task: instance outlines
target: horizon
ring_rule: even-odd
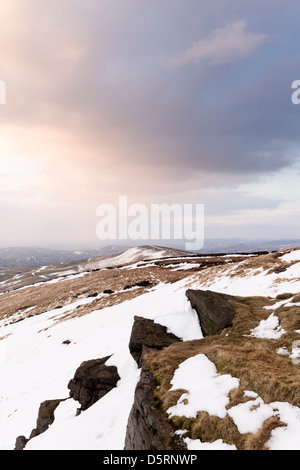
[[[129,240],[124,240],[114,243],[108,243],[82,244],[78,245],[74,244],[46,244],[18,244],[14,245],[4,244],[0,244],[0,250],[19,249],[37,249],[53,251],[89,251],[100,251],[105,249],[114,248],[129,249],[141,247],[152,246],[177,250],[198,252],[206,249],[216,249],[219,244],[227,245],[228,244],[242,244],[256,246],[265,244],[282,246],[287,245],[300,246],[300,239],[272,239],[264,238],[258,239],[236,238],[213,238],[205,240],[202,248],[198,250],[185,250],[185,240],[174,242],[174,240],[167,241],[163,240],[143,240],[137,243],[134,243]]]
[[[204,205],[204,231],[206,240],[217,238],[258,240],[293,239],[300,237],[300,152],[298,91],[300,62],[297,39],[300,35],[298,24],[299,3],[293,0],[287,4],[279,0],[252,1],[249,5],[236,0],[204,1],[167,0],[161,5],[135,0],[117,3],[106,0],[83,2],[72,0],[46,2],[22,0],[0,1],[2,24],[0,35],[0,209],[1,221],[0,246],[95,246],[105,244],[147,243],[147,240],[99,240],[97,233],[97,208],[103,204],[117,206],[118,197],[125,195],[131,205]]]

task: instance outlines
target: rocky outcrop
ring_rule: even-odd
[[[197,313],[201,327],[204,336],[220,334],[224,328],[231,326],[236,310],[231,301],[240,302],[236,297],[211,291],[195,290],[190,289],[186,291],[186,295],[190,302],[192,307]]]
[[[147,287],[152,285],[152,283],[148,280],[143,280],[145,281],[141,281],[134,284],[126,285],[123,289],[123,290],[127,290],[135,287]]]
[[[181,341],[175,335],[168,333],[165,327],[155,323],[151,320],[136,316],[129,344],[129,348],[132,355],[141,369],[140,379],[136,387],[133,405],[128,420],[124,450],[184,450],[186,447],[178,435],[174,434],[176,430],[168,418],[167,414],[161,409],[160,402],[156,399],[155,394],[157,384],[144,359],[145,355],[153,349],[160,350],[176,342]]]
[[[48,400],[41,403],[39,409],[38,416],[36,424],[36,428],[32,430],[32,431],[28,440],[25,436],[20,436],[16,439],[15,448],[14,450],[23,450],[29,440],[45,432],[54,421],[55,418],[54,413],[56,409],[61,402],[66,399],[56,399],[54,400]]]
[[[69,397],[79,401],[81,407],[78,411],[78,413],[90,407],[116,386],[120,378],[116,367],[104,365],[111,356],[102,358],[83,362],[76,371],[73,379],[69,382],[68,387],[70,390]],[[54,413],[59,404],[69,398],[64,399],[48,400],[41,403],[38,414],[36,427],[31,433],[29,439],[24,436],[17,437],[14,450],[23,450],[29,440],[45,432],[54,421],[55,417]]]
[[[42,403],[41,404],[39,409],[36,428],[31,432],[30,439],[39,435],[46,431],[53,422],[55,418],[54,413],[56,409],[61,402],[66,399],[56,399],[54,400],[47,400]]]
[[[109,366],[105,365],[110,356],[99,359],[84,361],[76,371],[73,379],[69,382],[68,387],[70,390],[70,397],[79,402],[81,405],[80,411],[86,410],[116,386],[120,378],[116,366]]]
[[[124,450],[185,450],[186,446],[180,437],[174,433],[176,430],[168,418],[167,414],[162,410],[159,402],[155,397],[155,392],[157,385],[150,370],[144,362],[142,363],[140,379],[135,390],[134,403],[128,419],[127,427]]]
[[[15,443],[15,447],[14,450],[23,450],[25,447],[28,441],[25,436],[21,435],[22,436],[18,436]]]
[[[143,350],[143,348],[153,348],[159,350],[169,346],[174,343],[181,340],[173,334],[168,332],[166,327],[156,323],[152,320],[141,317],[135,316],[134,318],[134,322],[129,343],[129,349],[131,354],[137,363],[139,367]]]

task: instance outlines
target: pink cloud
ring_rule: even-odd
[[[169,63],[174,66],[181,66],[190,63],[197,63],[206,62],[214,64],[221,64],[230,63],[248,56],[268,39],[268,36],[264,34],[256,34],[246,31],[247,24],[245,20],[240,20],[233,23],[229,23],[225,27],[215,30],[208,36],[196,42],[188,49],[184,52],[170,59]]]

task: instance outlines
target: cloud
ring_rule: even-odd
[[[135,203],[196,201],[207,205],[207,214],[223,213],[225,217],[240,209],[275,209],[278,205],[277,194],[237,195],[236,186],[252,182],[271,172],[279,172],[277,184],[286,177],[281,169],[291,166],[296,157],[289,147],[299,148],[299,108],[292,105],[290,84],[298,77],[299,56],[295,39],[299,32],[296,12],[297,2],[292,0],[293,8],[289,10],[280,0],[254,0],[250,3],[233,0],[220,1],[218,6],[210,0],[197,1],[167,0],[159,5],[155,2],[95,0],[72,0],[44,2],[37,0],[0,0],[3,19],[0,34],[0,78],[7,84],[7,104],[1,107],[0,174],[0,215],[7,232],[6,239],[25,240],[63,240],[68,237],[95,240],[95,208],[102,202],[114,202],[120,194],[126,194]],[[279,35],[283,41],[268,41]],[[166,58],[171,58],[172,66],[166,66]],[[250,61],[242,61],[255,51]],[[200,67],[182,65],[199,63]]]
[[[176,56],[170,59],[169,63],[174,66],[181,66],[190,63],[198,63],[205,62],[213,64],[227,64],[249,56],[252,52],[264,43],[269,37],[265,34],[256,34],[246,31],[247,24],[245,20],[240,20],[229,24],[224,27],[213,31],[210,35],[198,41],[183,53]]]

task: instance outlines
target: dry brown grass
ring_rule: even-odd
[[[215,416],[211,416],[206,412],[201,412],[197,414],[195,422],[192,427],[190,434],[192,439],[199,439],[203,442],[211,442],[220,439],[224,442],[231,445],[235,445],[237,449],[241,450],[245,448],[245,436],[242,436],[239,432],[231,417],[227,416],[223,419],[219,418]]]
[[[289,307],[282,307],[278,309],[277,308],[276,314],[278,315],[281,326],[286,330],[292,331],[295,330],[299,330],[300,328],[300,317],[299,310],[300,312],[299,306],[293,306]]]
[[[260,430],[256,434],[252,434],[248,435],[245,444],[245,450],[250,450],[254,451],[261,450],[269,450],[266,444],[269,440],[271,436],[273,430],[279,427],[286,426],[280,422],[279,417],[273,416],[266,420]]]
[[[159,386],[156,393],[165,411],[176,403],[182,391],[170,390],[170,382],[178,366],[187,359],[198,354],[205,354],[216,366],[218,373],[223,374],[228,374],[239,379],[240,383],[239,388],[232,390],[229,396],[229,408],[250,399],[244,396],[244,390],[250,390],[255,392],[267,403],[278,402],[288,402],[295,406],[300,407],[300,368],[292,362],[288,356],[283,356],[276,353],[278,347],[284,347],[291,352],[291,343],[299,337],[293,330],[298,324],[300,317],[300,307],[294,307],[278,309],[281,325],[287,331],[279,340],[261,339],[249,336],[250,330],[258,325],[261,320],[266,318],[270,315],[272,310],[265,310],[263,306],[275,304],[275,301],[268,298],[255,297],[244,299],[243,304],[237,303],[237,314],[232,327],[223,334],[216,336],[209,336],[200,340],[174,344],[165,350],[149,353],[146,360]],[[265,422],[257,434],[241,435],[230,417],[223,419],[211,416],[203,412],[199,412],[196,418],[191,420],[184,417],[171,417],[177,427],[188,430],[188,436],[194,439],[199,439],[203,442],[211,442],[220,439],[229,444],[234,444],[238,449],[249,450],[264,449],[273,429],[282,425],[276,417],[271,418]]]
[[[64,306],[68,305],[95,293],[101,293],[107,289],[111,289],[115,293],[107,295],[100,299],[96,299],[90,304],[79,308],[74,312],[66,313],[65,318],[70,318],[70,316],[79,316],[87,314],[92,311],[122,302],[133,298],[146,292],[152,287],[161,282],[175,282],[190,274],[190,271],[171,271],[168,269],[157,267],[152,267],[133,270],[121,269],[123,270],[116,269],[92,272],[83,277],[67,280],[52,284],[46,283],[39,286],[33,286],[0,295],[0,320],[6,319],[7,323],[16,321]],[[153,284],[149,287],[141,287],[135,290],[123,290],[125,286],[134,284],[144,280],[148,280]],[[26,312],[30,307],[35,307],[30,310]]]
[[[293,303],[297,303],[300,302],[300,294],[296,294],[296,296],[295,294],[292,300]]]

